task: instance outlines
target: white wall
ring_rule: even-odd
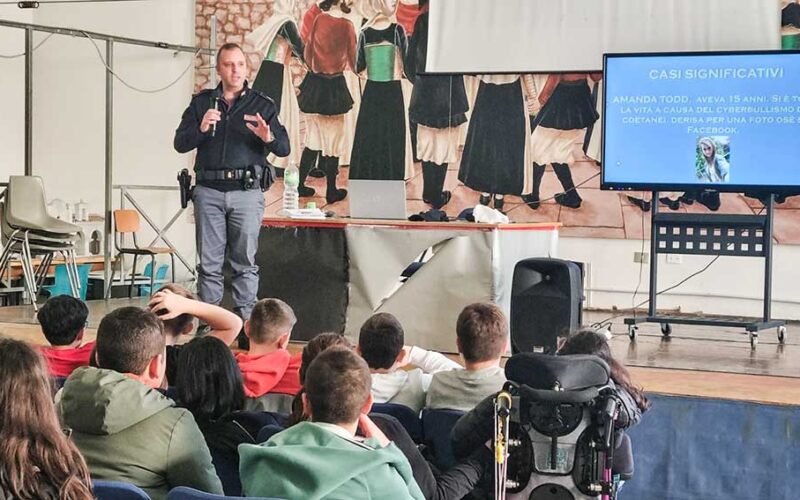
[[[2,116],[0,120],[0,181],[5,182],[9,175],[24,173],[24,82],[25,60],[24,56],[12,59],[0,58],[0,95],[4,96]],[[25,49],[25,34],[24,30],[0,27],[0,54],[6,56],[24,53]],[[0,19],[26,23],[32,22],[33,14],[31,10],[20,10],[16,6],[2,5],[0,9]],[[34,34],[34,45],[44,37],[40,34]]]
[[[55,35],[34,54],[34,120],[33,171],[44,178],[49,199],[60,198],[68,202],[88,201],[90,213],[102,214],[104,206],[105,127],[105,70],[92,43],[88,39]],[[191,156],[178,154],[171,148],[174,131],[191,96],[194,70],[190,69],[178,83],[169,89],[155,94],[134,92],[117,81],[114,86],[113,184],[131,184],[176,186],[176,174],[179,169],[191,166]],[[60,26],[140,39],[194,46],[194,0],[170,0],[168,1],[43,5],[24,20],[42,25]],[[115,43],[114,70],[128,83],[144,89],[160,88],[173,81],[193,60],[192,54]],[[180,206],[177,192],[137,192],[137,198],[160,226],[166,223]],[[0,130],[13,128],[12,138],[19,142],[20,153],[0,151],[0,163],[19,163],[22,153],[23,94],[19,93],[19,99],[13,103],[19,117],[12,125],[3,119]],[[167,235],[181,251],[194,259],[194,228],[183,218]],[[24,67],[2,69],[4,77],[0,89],[23,86]],[[98,46],[105,58],[105,42],[97,41]],[[119,203],[119,192],[115,190],[115,205]]]
[[[660,296],[657,302],[659,310],[679,308],[683,312],[727,315],[762,316],[762,306],[764,266],[762,258],[721,257],[704,272],[672,291]],[[633,262],[633,254],[641,250],[641,240],[573,238],[564,237],[559,240],[559,258],[590,263],[586,294],[588,307],[607,309],[614,307],[629,309],[632,305],[632,297],[638,281],[640,264]],[[800,258],[800,246],[774,245],[772,317],[783,319],[800,319],[800,295],[797,284],[800,280],[800,268],[796,264]],[[683,256],[680,264],[667,263],[662,255],[658,264],[658,291],[672,286],[705,266],[714,256]],[[649,266],[643,265],[641,283],[635,303],[639,304],[648,298],[649,282]],[[649,240],[646,240],[644,251],[649,253]]]

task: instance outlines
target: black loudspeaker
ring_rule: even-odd
[[[566,335],[578,329],[581,323],[582,289],[582,266],[576,263],[559,259],[541,258],[531,258],[520,261],[516,264],[513,276],[510,314],[512,353],[540,351],[555,354],[558,337]]]

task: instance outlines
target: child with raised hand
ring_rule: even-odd
[[[149,309],[159,317],[163,323],[167,348],[167,380],[172,384],[176,383],[178,359],[181,347],[177,343],[180,336],[190,334],[195,330],[194,318],[207,324],[210,329],[206,335],[218,338],[229,346],[242,329],[242,321],[237,315],[218,306],[202,302],[191,292],[182,286],[172,283],[164,286],[155,294],[148,305]]]

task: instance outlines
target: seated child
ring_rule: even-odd
[[[508,347],[508,324],[503,313],[496,305],[489,303],[475,303],[464,308],[457,320],[456,329],[458,350],[464,359],[465,369],[441,372],[434,374],[427,394],[426,406],[430,408],[450,409],[469,411],[488,396],[500,391],[506,380],[504,370],[500,366],[501,357]]]
[[[564,344],[558,349],[558,355],[588,354],[598,356],[609,365],[611,379],[620,404],[619,416],[616,425],[619,429],[626,429],[637,424],[651,405],[642,388],[634,384],[625,366],[613,357],[606,336],[589,329],[584,329],[568,337]],[[466,456],[493,438],[494,394],[484,400],[459,420],[452,431],[451,438],[455,457]]]
[[[192,334],[195,327],[194,322],[195,318],[207,324],[210,330],[205,334],[222,340],[227,346],[232,343],[242,328],[242,321],[237,315],[218,306],[202,302],[192,292],[180,285],[173,283],[165,285],[154,295],[149,304],[149,309],[163,321],[166,344],[166,379],[172,386],[176,383],[179,355],[182,346],[177,344],[180,336]]]
[[[260,300],[254,307],[249,320],[245,321],[244,330],[251,344],[248,352],[237,353],[236,358],[244,380],[245,396],[250,400],[246,402],[245,409],[252,410],[262,410],[286,413],[290,412],[292,397],[301,389],[298,373],[301,360],[301,355],[292,356],[287,349],[292,329],[297,320],[290,306],[279,299],[270,298]],[[279,400],[264,396],[278,394],[286,397]]]
[[[268,412],[254,412],[242,411],[245,402],[244,387],[240,370],[229,347],[217,338],[202,336],[189,342],[181,348],[176,394],[179,405],[191,411],[211,453],[212,458],[226,495],[237,496],[242,493],[238,470],[239,459],[238,445],[244,443],[255,444],[260,431],[265,425],[283,424]]]
[[[222,487],[212,464],[212,459],[202,434],[189,410],[176,408],[174,402],[159,392],[165,373],[165,341],[162,322],[151,312],[137,307],[122,307],[107,314],[97,327],[96,360],[98,367],[80,367],[73,372],[65,383],[60,404],[61,420],[66,427],[72,429],[71,438],[86,460],[93,479],[123,481],[144,489],[152,500],[165,500],[169,491],[178,486],[186,486],[210,493],[222,494]]]
[[[348,348],[336,346],[328,349],[317,356],[308,368],[303,399],[305,411],[311,418],[311,422],[302,422],[273,436],[267,443],[260,445],[239,445],[240,467],[243,490],[247,496],[265,496],[285,498],[367,499],[380,498],[405,499],[424,499],[423,495],[413,477],[410,465],[404,456],[367,417],[372,404],[370,372],[366,363]],[[359,425],[368,439],[360,440],[354,436]]]
[[[67,377],[78,367],[88,365],[95,342],[89,342],[81,346],[85,329],[87,324],[88,310],[86,304],[79,299],[66,295],[59,295],[49,299],[38,312],[37,317],[45,337],[50,344],[50,347],[42,347],[40,350],[47,363],[51,377]]]
[[[641,420],[642,414],[648,410],[652,404],[647,398],[643,388],[633,383],[630,373],[624,365],[612,356],[611,349],[606,336],[591,329],[583,329],[568,337],[558,350],[558,355],[585,354],[598,356],[609,365],[611,378],[615,386],[615,390],[620,399],[621,406],[620,417],[616,425],[622,428],[630,428]]]
[[[459,364],[436,352],[426,350],[416,347],[404,346],[404,331],[397,318],[388,313],[376,313],[361,326],[357,350],[367,363],[372,375],[372,394],[376,403],[391,403],[404,405],[418,412],[424,407],[428,388],[433,373],[462,368]],[[405,365],[412,365],[418,368],[408,371],[402,369]]]
[[[303,349],[301,355],[301,363],[298,372],[299,381],[301,388],[294,398],[292,404],[291,412],[286,426],[291,426],[304,421],[308,420],[308,416],[304,414],[302,399],[304,392],[302,386],[305,382],[305,375],[311,362],[322,352],[331,347],[336,346],[340,346],[352,349],[352,346],[348,339],[342,334],[333,332],[324,332],[317,335],[308,342]]]
[[[486,470],[491,469],[486,466],[492,459],[492,453],[486,448],[480,449],[471,456],[444,472],[440,472],[426,460],[401,423],[389,415],[373,414],[369,417],[375,424],[400,450],[408,460],[415,480],[427,500],[445,500],[465,497],[482,478]],[[305,383],[305,375],[314,359],[326,350],[336,346],[343,348],[353,349],[348,340],[342,334],[329,332],[317,335],[307,343],[302,352],[302,362],[299,372],[301,384]],[[309,420],[309,416],[304,413],[302,397],[305,392],[302,388],[293,401],[292,413],[289,417],[288,427]]]

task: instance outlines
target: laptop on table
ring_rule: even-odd
[[[348,184],[350,204],[350,217],[357,219],[376,219],[407,220],[405,180],[371,180],[351,179]]]

